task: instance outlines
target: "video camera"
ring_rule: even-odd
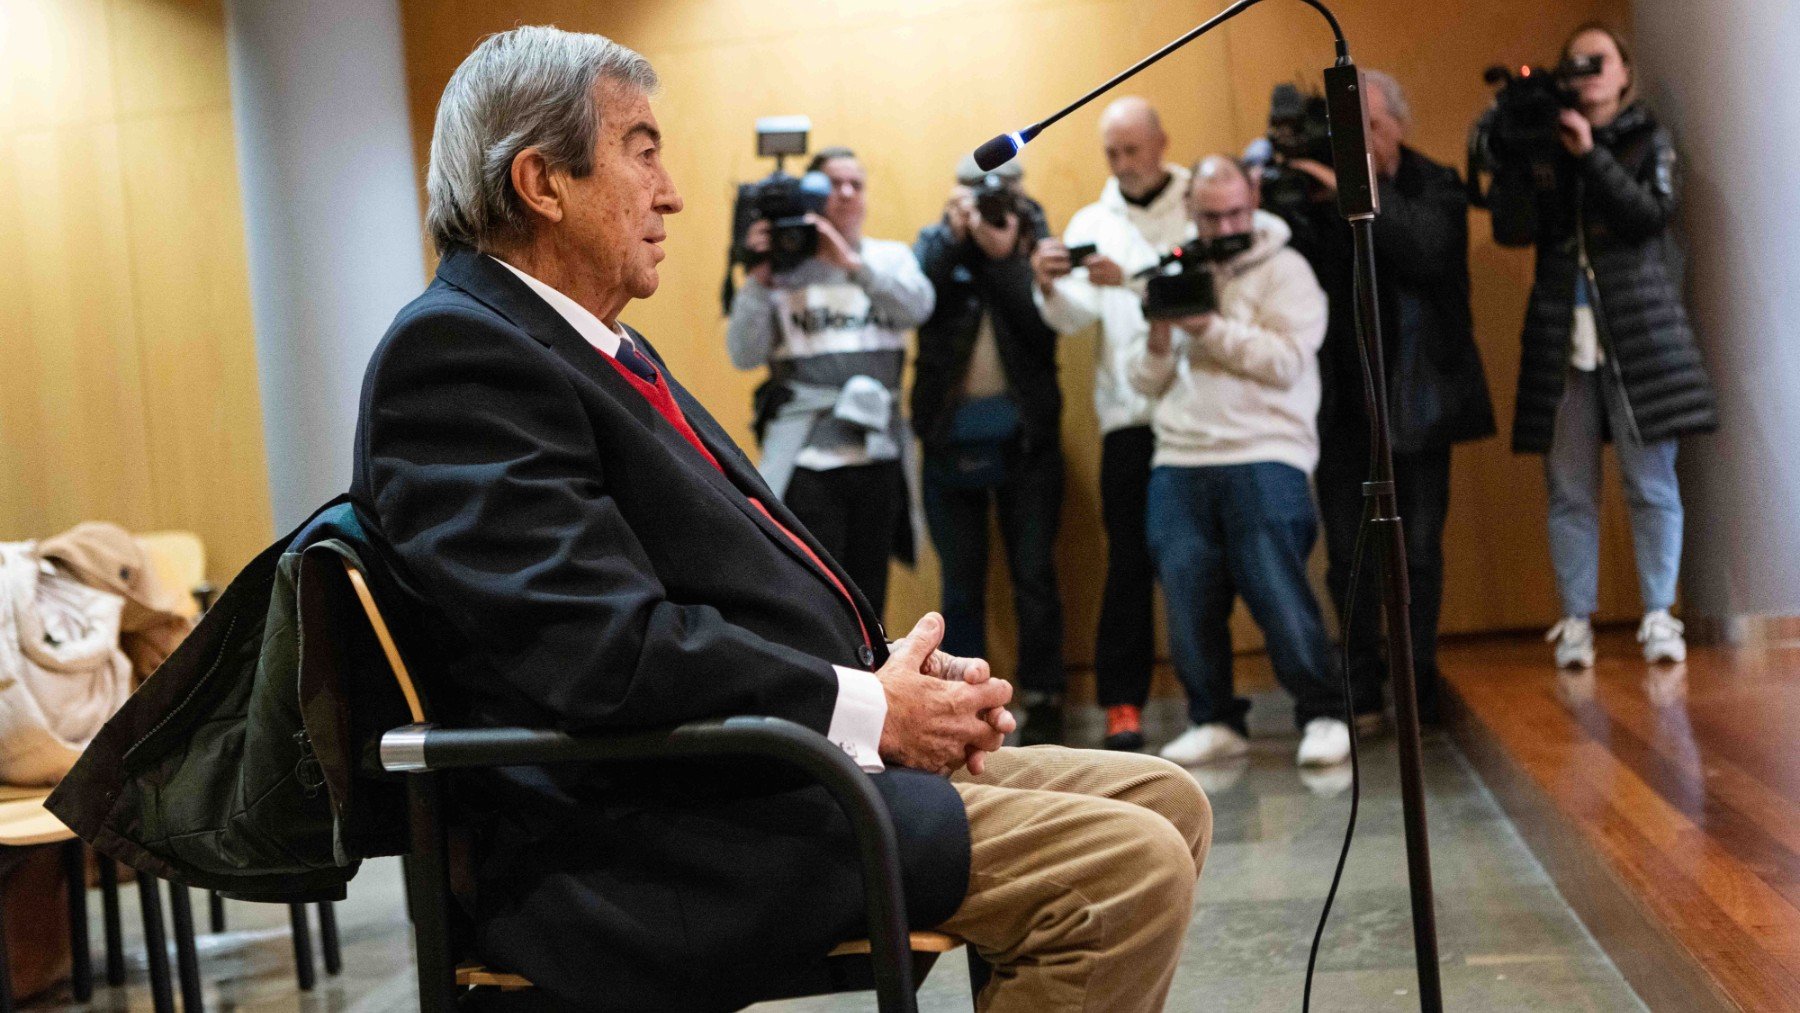
[[[1559,133],[1561,111],[1575,106],[1574,82],[1602,72],[1600,56],[1574,57],[1549,70],[1522,65],[1516,74],[1509,67],[1493,66],[1483,73],[1484,81],[1497,89],[1493,104],[1477,121],[1470,132],[1468,185],[1471,204],[1492,210],[1495,239],[1504,245],[1527,245],[1535,238],[1536,198],[1557,188],[1557,164],[1565,156]]]
[[[997,173],[988,173],[972,184],[966,184],[973,194],[977,213],[984,222],[995,228],[1003,228],[1007,214],[1012,214],[1018,222],[1020,248],[1029,249],[1039,238],[1051,234],[1041,206],[1021,192],[1002,175]]]
[[[732,269],[737,263],[752,268],[769,261],[777,273],[792,270],[817,253],[819,237],[816,226],[807,220],[807,214],[823,214],[832,186],[822,173],[810,172],[796,178],[784,172],[783,160],[788,155],[805,156],[810,123],[806,116],[759,117],[756,124],[757,156],[776,158],[776,168],[769,176],[757,181],[738,185],[732,213],[732,235],[722,299],[728,315],[734,291]],[[751,225],[763,220],[770,222],[770,249],[765,252],[750,251],[745,244]]]
[[[1162,257],[1158,265],[1139,275],[1148,278],[1143,306],[1145,318],[1152,320],[1168,320],[1214,312],[1218,309],[1214,265],[1226,262],[1248,250],[1253,243],[1253,233],[1245,232],[1220,237],[1210,242],[1194,240],[1176,247]]]
[[[1289,163],[1297,159],[1308,159],[1330,166],[1333,161],[1326,101],[1322,94],[1303,93],[1295,84],[1281,83],[1272,90],[1266,141],[1255,146],[1264,152],[1259,174],[1262,206],[1286,218],[1320,196],[1322,185],[1311,175],[1293,169]]]
[[[1006,214],[1011,213],[1023,223],[1028,213],[1021,200],[998,174],[988,173],[972,188],[978,213],[989,225],[997,228],[1004,227]]]

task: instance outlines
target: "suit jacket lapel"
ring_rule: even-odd
[[[553,308],[504,267],[471,248],[456,247],[445,253],[438,270],[438,278],[472,295],[554,351],[580,373],[605,389],[651,432],[662,448],[697,472],[724,499],[750,519],[766,536],[815,575],[818,567],[771,520],[748,501],[756,497],[790,532],[804,541],[853,596],[853,607],[869,629],[880,630],[880,622],[859,589],[773,494],[714,419],[672,376],[649,342],[627,326],[628,334],[655,360],[687,420],[724,471],[713,467],[614,367]]]
[[[486,255],[465,247],[456,247],[445,253],[438,270],[438,277],[478,299],[554,351],[580,373],[601,386],[640,421],[654,430],[660,414],[624,380],[610,364],[602,360],[605,356],[586,341],[567,320],[512,273]]]
[[[727,473],[720,476],[768,535],[805,559],[786,536],[748,502],[747,496],[761,501],[782,527],[804,542],[851,594],[857,612],[870,630],[883,630],[881,617],[876,615],[868,600],[838,563],[771,490],[718,423],[694,397],[675,381],[657,356],[657,361],[679,406],[696,433]],[[647,349],[651,347],[637,332],[631,331],[632,337]]]

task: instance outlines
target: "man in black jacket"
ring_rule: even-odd
[[[924,447],[923,492],[926,516],[940,560],[942,610],[947,623],[945,650],[961,656],[985,657],[989,514],[995,510],[1012,580],[1018,627],[1018,670],[1027,716],[1021,733],[1027,745],[1062,741],[1062,611],[1053,558],[1063,490],[1063,464],[1059,439],[1061,395],[1056,372],[1056,337],[1034,307],[1029,250],[1047,230],[1041,209],[1018,188],[1021,173],[1015,160],[987,177],[966,157],[941,221],[921,230],[914,252],[938,296],[933,314],[921,327],[912,402],[914,425]],[[978,209],[975,191],[986,183],[990,204],[1010,203],[996,224]]]
[[[1405,526],[1412,601],[1410,616],[1420,714],[1427,722],[1437,718],[1438,678],[1436,647],[1443,581],[1442,535],[1448,511],[1451,447],[1456,443],[1484,438],[1496,431],[1482,363],[1473,339],[1467,253],[1467,197],[1457,172],[1402,144],[1411,111],[1396,80],[1381,71],[1365,71],[1371,150],[1379,179],[1381,211],[1375,226],[1379,310],[1394,449],[1398,506]],[[1319,422],[1321,457],[1315,478],[1324,523],[1328,560],[1327,583],[1342,623],[1346,615],[1354,551],[1365,508],[1362,484],[1369,476],[1369,433],[1356,330],[1351,234],[1336,209],[1335,177],[1326,166],[1299,161],[1293,167],[1318,179],[1317,199],[1291,216],[1295,246],[1312,264],[1329,298],[1330,322],[1320,356],[1323,391]],[[1367,549],[1347,637],[1356,713],[1378,715],[1382,707],[1382,598],[1376,550]]]
[[[440,102],[427,178],[429,227],[442,258],[435,282],[398,316],[367,367],[351,491],[391,544],[409,608],[435,636],[424,648],[438,710],[454,723],[616,731],[748,713],[788,718],[824,734],[869,771],[898,831],[909,921],[965,937],[997,968],[982,1002],[985,1008],[1157,1009],[1173,975],[1211,822],[1204,798],[1186,772],[1142,758],[1058,749],[1000,750],[1010,692],[981,662],[935,652],[944,624],[933,614],[891,646],[865,595],[772,492],[720,425],[677,383],[645,338],[618,322],[626,305],[656,292],[665,218],[683,206],[660,157],[662,135],[648,100],[656,75],[642,56],[603,37],[527,27],[488,37],[453,75]],[[813,965],[836,943],[867,933],[849,824],[827,795],[757,766],[700,764],[607,774],[585,767],[502,769],[462,780],[457,817],[474,839],[474,950],[484,962],[528,976],[556,1008],[717,1010],[744,1006],[767,984]]]

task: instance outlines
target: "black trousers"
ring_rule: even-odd
[[[877,615],[884,615],[889,569],[896,532],[906,509],[906,492],[903,467],[897,460],[821,471],[795,469],[783,501],[843,568],[867,598]]]
[[[1437,662],[1437,644],[1444,571],[1442,540],[1449,502],[1451,447],[1442,447],[1394,457],[1397,502],[1405,531],[1411,598],[1410,618],[1418,705],[1423,720],[1437,719],[1440,678]],[[1358,530],[1364,510],[1362,483],[1368,478],[1368,448],[1362,441],[1326,441],[1315,479],[1325,530],[1328,561],[1327,584],[1342,627]],[[1376,531],[1370,531],[1351,627],[1347,632],[1353,700],[1357,714],[1381,710],[1382,687],[1386,674],[1383,613],[1384,596]]]
[[[1148,698],[1154,657],[1153,592],[1155,571],[1148,545],[1147,518],[1150,465],[1155,446],[1152,429],[1146,425],[1114,430],[1103,437],[1100,473],[1101,508],[1107,539],[1107,560],[1095,655],[1098,703],[1103,707],[1127,704],[1143,707]]]
[[[1063,462],[1060,448],[1054,444],[1027,452],[1018,449],[1009,454],[1005,479],[996,487],[964,488],[943,481],[929,450],[924,471],[923,508],[940,561],[942,612],[946,622],[943,650],[961,657],[987,657],[986,631],[990,514],[996,514],[1012,584],[1018,639],[1018,684],[1022,690],[1061,695],[1064,688],[1062,605],[1054,565],[1054,551],[1063,496]]]

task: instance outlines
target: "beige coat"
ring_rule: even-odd
[[[162,588],[141,546],[125,529],[107,522],[85,522],[38,544],[38,556],[58,565],[87,586],[115,594],[126,600],[120,622],[120,645],[131,661],[136,683],[152,673],[191,630],[194,621],[180,614],[181,589]]]

